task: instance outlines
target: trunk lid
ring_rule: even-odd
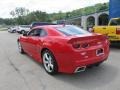
[[[78,46],[79,44],[79,48],[86,48],[98,45],[103,44],[103,43],[106,39],[106,36],[98,34],[93,34],[95,35],[91,34],[93,35],[86,35],[71,37],[71,39],[67,42],[73,45],[77,45]],[[78,48],[78,47],[77,46],[77,48]]]

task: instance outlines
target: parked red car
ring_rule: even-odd
[[[18,38],[18,45],[20,53],[26,53],[31,56],[38,62],[43,63],[44,68],[48,74],[56,74],[57,72],[74,73],[80,72],[83,71],[88,67],[92,65],[94,65],[96,66],[107,60],[109,53],[109,42],[106,36],[104,36],[100,34],[90,33],[78,27],[71,25],[49,25],[45,26],[39,26],[35,27],[29,32]]]

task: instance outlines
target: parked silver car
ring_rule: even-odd
[[[8,32],[13,33],[15,33],[18,27],[17,26],[13,26],[9,28],[8,27]]]
[[[21,34],[23,34],[30,31],[30,25],[21,25],[19,26],[18,27],[17,32]]]

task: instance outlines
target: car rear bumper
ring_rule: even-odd
[[[108,55],[105,56],[101,58],[92,58],[85,60],[76,60],[74,63],[73,61],[70,65],[70,61],[67,65],[67,62],[65,66],[64,65],[60,65],[59,68],[59,72],[70,73],[75,73],[76,69],[79,67],[87,67],[91,65],[93,65],[100,62],[106,61],[108,57]],[[61,66],[63,67],[60,67]]]
[[[96,50],[96,48],[94,49],[89,50],[85,53],[87,54],[80,55],[83,53],[81,52],[67,53],[58,54],[56,58],[58,63],[59,71],[59,72],[70,73],[75,73],[76,69],[79,67],[89,67],[87,66],[95,64],[101,62],[102,62],[106,60],[107,60],[109,53],[109,48],[110,47],[106,46],[104,48],[104,54],[99,56],[96,56],[96,52],[95,54]]]

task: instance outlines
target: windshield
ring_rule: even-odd
[[[70,26],[72,25],[68,26],[62,27],[57,27],[57,30],[64,34],[68,36],[75,35],[88,34],[89,34],[89,32],[82,29],[76,26]]]
[[[115,19],[111,20],[111,21],[110,25],[115,26],[116,26],[120,25],[120,19]]]

